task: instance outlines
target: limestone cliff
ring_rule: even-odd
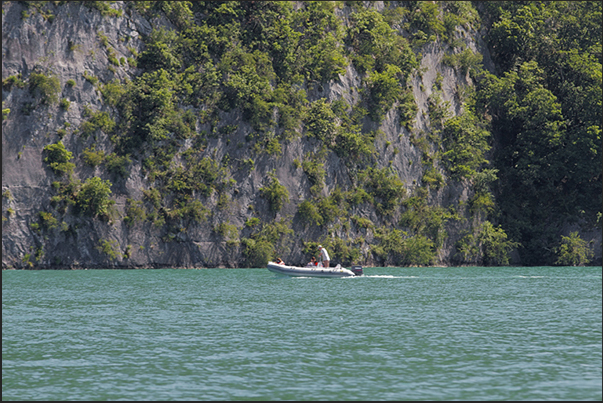
[[[261,152],[250,139],[257,131],[239,108],[215,110],[213,121],[200,118],[203,108],[183,105],[182,110],[192,109],[196,117],[191,137],[178,139],[172,164],[185,167],[186,150],[198,151],[198,157],[220,162],[223,185],[206,195],[194,190],[188,200],[201,200],[205,213],[204,219],[194,220],[172,214],[177,209],[168,195],[164,195],[154,219],[148,218],[152,210],[145,192],[154,187],[154,179],[145,165],[146,153],[130,153],[125,175],[107,169],[107,164],[91,165],[84,157],[84,150],[103,151],[105,156],[118,151],[109,130],[98,130],[88,137],[82,135],[82,127],[92,113],[105,112],[118,124],[123,111],[109,105],[100,90],[102,84],[132,80],[145,70],[135,62],[146,48],[149,35],[160,28],[178,29],[177,24],[163,13],[146,14],[125,2],[110,2],[110,11],[77,2],[48,2],[42,6],[28,6],[20,2],[3,2],[2,31],[2,83],[10,76],[20,77],[25,84],[35,71],[58,78],[60,102],[43,102],[31,84],[3,86],[3,109],[11,109],[2,125],[3,267],[63,268],[68,267],[249,267],[255,263],[253,245],[260,245],[259,228],[275,232],[263,256],[278,256],[291,263],[302,263],[311,255],[313,242],[327,244],[335,262],[381,265],[414,264],[389,251],[401,251],[385,245],[387,239],[403,242],[418,234],[417,226],[400,223],[404,212],[412,208],[401,203],[422,191],[428,207],[447,212],[429,241],[434,255],[429,264],[444,265],[459,263],[458,241],[487,217],[468,208],[475,191],[471,179],[453,179],[437,156],[439,140],[429,137],[436,131],[430,117],[430,105],[437,94],[451,117],[462,114],[462,94],[474,85],[469,72],[443,62],[445,56],[467,49],[482,56],[484,69],[494,69],[480,31],[472,27],[456,27],[456,49],[436,38],[414,49],[419,65],[406,80],[417,108],[412,127],[405,125],[396,106],[389,109],[379,123],[367,117],[362,120],[362,133],[374,133],[372,167],[394,174],[404,185],[404,193],[388,213],[381,212],[376,200],[336,205],[341,210],[328,222],[309,222],[299,211],[304,200],[324,201],[339,191],[349,192],[365,184],[357,176],[359,168],[301,128],[300,135],[280,138],[277,152]],[[45,161],[45,147],[60,141],[73,156],[69,180],[80,185],[93,176],[111,182],[111,213],[104,218],[91,217],[73,210],[73,203],[62,208],[52,201],[61,181],[66,182],[67,174],[59,175]],[[366,77],[350,61],[338,78],[314,86],[305,80],[299,88],[306,91],[309,106],[323,97],[329,103],[342,99],[350,106],[358,104],[366,88]],[[262,190],[274,179],[289,192],[281,208],[274,209]],[[324,179],[317,190],[302,162],[324,163]],[[147,219],[127,220],[132,202],[144,202]],[[334,12],[345,28],[354,10],[347,3],[337,7]],[[371,6],[382,12],[386,5],[376,1]],[[425,175],[431,168],[436,179],[431,183]],[[393,25],[405,37],[411,34]]]

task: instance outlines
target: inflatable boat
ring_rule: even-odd
[[[334,277],[347,277],[362,276],[363,271],[361,266],[354,266],[350,269],[344,268],[339,265],[327,268],[314,266],[299,267],[286,265],[273,262],[268,262],[267,269],[272,272],[285,275],[299,277],[325,277],[329,278]]]

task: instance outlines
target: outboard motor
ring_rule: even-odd
[[[353,266],[349,269],[354,273],[355,276],[362,276],[363,274],[363,270],[362,266]]]

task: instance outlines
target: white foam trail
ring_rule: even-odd
[[[421,278],[417,276],[405,276],[383,275],[368,275],[364,274],[366,275],[360,276],[339,277],[342,279],[346,279],[365,278],[388,278],[386,279],[395,278]],[[308,276],[292,276],[289,278],[300,279],[309,279],[316,278],[318,277]]]
[[[415,276],[403,276],[385,275],[365,275],[361,277],[376,278],[419,278]]]
[[[516,277],[523,278],[544,278],[547,276],[524,276],[520,275]]]

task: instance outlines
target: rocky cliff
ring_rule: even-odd
[[[402,121],[400,98],[386,108],[381,120],[366,114],[355,121],[372,150],[364,155],[346,154],[311,131],[307,116],[293,135],[285,135],[278,124],[260,130],[241,106],[214,108],[207,119],[207,105],[179,102],[177,111],[189,114],[190,134],[164,138],[152,146],[170,148],[169,161],[162,174],[149,168],[154,156],[145,142],[125,152],[115,138],[126,113],[106,95],[109,83],[129,83],[152,69],[142,59],[153,32],[161,29],[183,31],[173,11],[156,8],[151,12],[124,2],[107,2],[102,6],[76,2],[48,2],[36,5],[3,1],[2,44],[3,110],[10,110],[2,122],[3,268],[128,267],[253,267],[276,255],[291,263],[306,262],[318,242],[329,247],[334,262],[374,265],[424,264],[444,265],[470,263],[462,260],[458,243],[486,221],[488,209],[472,208],[476,196],[475,179],[453,176],[441,160],[443,134],[433,115],[439,104],[448,119],[464,114],[463,100],[474,84],[470,69],[457,67],[444,59],[467,49],[481,57],[483,68],[495,71],[478,25],[458,25],[454,31],[454,47],[438,38],[412,43],[417,64],[400,83],[412,95],[411,124]],[[348,61],[336,77],[316,84],[304,79],[295,89],[305,91],[304,108],[309,111],[321,99],[333,108],[338,100],[348,114],[367,97],[370,82],[345,53]],[[96,177],[111,185],[105,214],[86,214],[82,193],[88,179]],[[176,175],[184,175],[203,161],[212,161],[216,177],[209,187],[177,187]],[[73,167],[62,172],[50,166],[48,145],[63,143]],[[344,30],[349,29],[357,6],[341,3],[332,11]],[[32,73],[58,79],[59,87],[54,94],[32,84]],[[101,125],[86,136],[86,124],[104,111],[118,129]],[[389,23],[402,38],[417,38],[403,27],[404,13],[398,22]],[[208,16],[193,9],[189,24],[199,24]],[[383,14],[386,8],[409,8],[373,2],[369,7]],[[102,163],[91,163],[90,152],[106,157]],[[337,110],[332,118],[340,128],[344,120]],[[292,13],[305,7],[300,1],[293,4]],[[276,107],[271,112],[276,119],[283,114]],[[275,78],[270,79],[271,90],[277,88]],[[159,189],[159,198],[152,199],[152,191]]]

